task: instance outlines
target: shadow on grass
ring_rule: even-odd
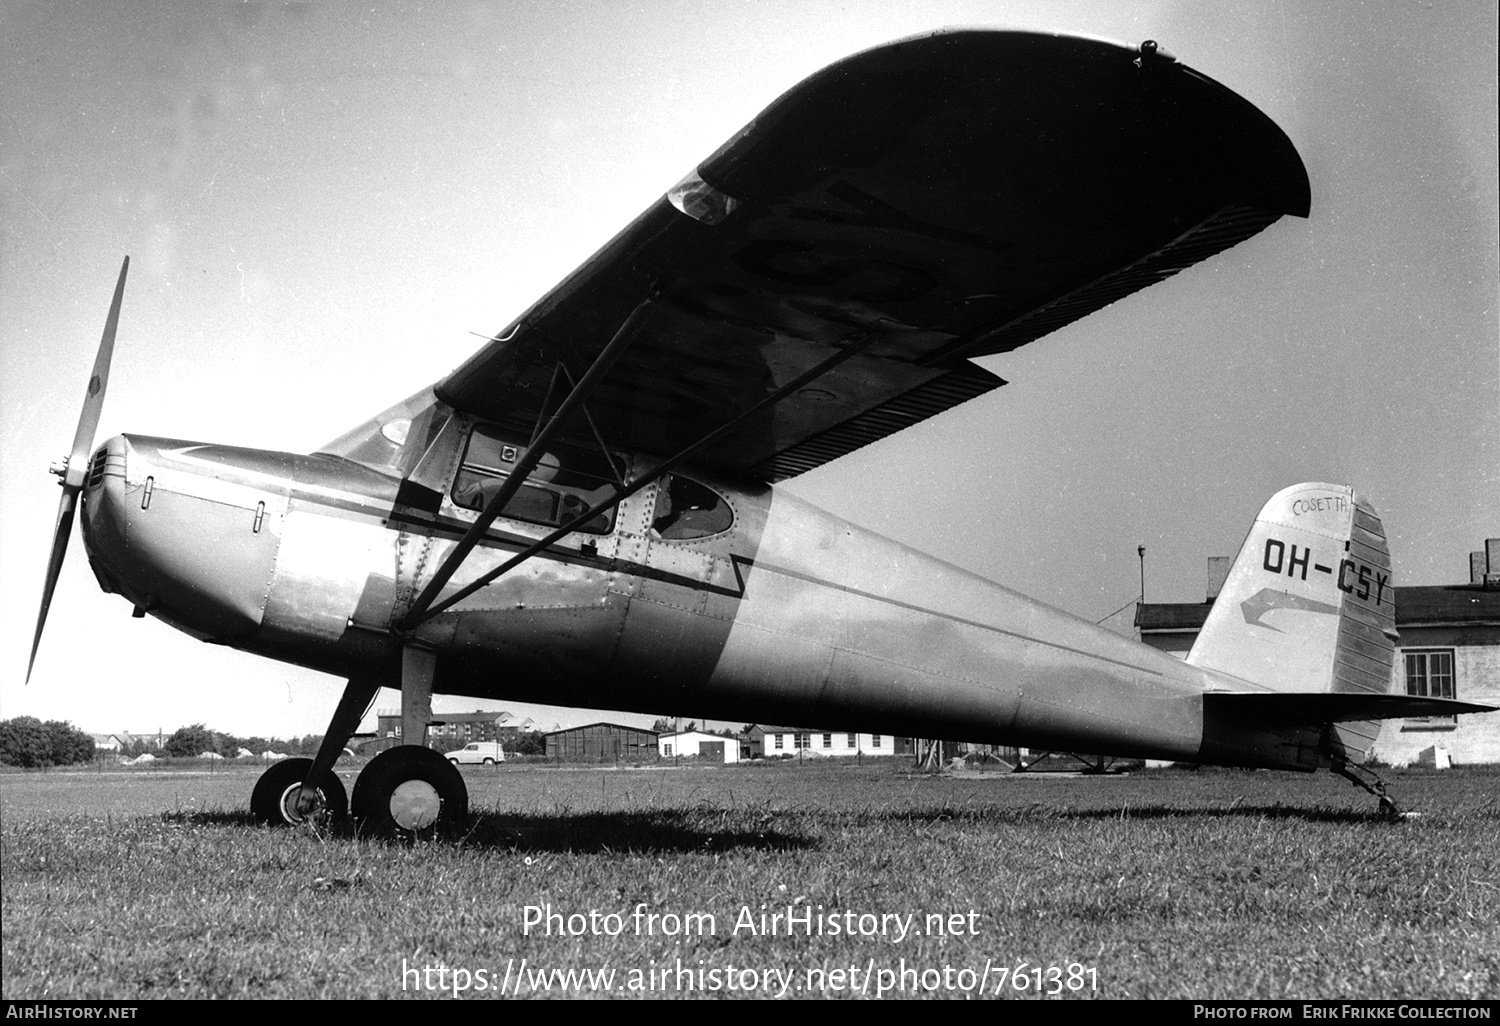
[[[686,810],[661,810],[645,812],[560,813],[548,815],[476,813],[462,826],[440,828],[417,835],[421,838],[456,843],[466,847],[528,853],[588,853],[592,852],[645,853],[737,852],[744,851],[787,852],[818,847],[817,839],[770,827],[733,828],[727,824],[717,827],[703,823],[703,814]],[[164,822],[255,830],[261,827],[248,811],[169,812],[163,815]],[[380,843],[410,843],[411,836],[385,837],[367,835],[355,821],[346,820],[326,829],[330,837],[363,838]]]
[[[1223,807],[1203,807],[1155,805],[1134,805],[1083,809],[1038,803],[1015,808],[963,808],[957,807],[862,813],[859,818],[866,822],[915,823],[971,822],[977,824],[1025,824],[1041,822],[1096,822],[1121,821],[1275,819],[1315,823],[1364,824],[1374,822],[1392,822],[1379,815],[1373,804],[1369,810],[1245,804]]]
[[[1308,808],[1275,804],[1271,805],[1241,804],[1226,808],[1189,808],[1158,806],[1129,806],[1118,809],[1103,809],[1071,812],[1070,818],[1086,820],[1110,820],[1239,819],[1263,819],[1292,820],[1304,822],[1362,824],[1374,822],[1394,822],[1380,814],[1372,801],[1370,809],[1343,809],[1316,807]]]

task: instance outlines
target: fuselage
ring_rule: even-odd
[[[413,639],[437,652],[437,693],[851,730],[1188,760],[1203,754],[1203,693],[1222,684],[1213,675],[834,516],[772,486],[692,471],[663,478],[622,501],[608,522],[574,533],[408,633],[395,630],[417,594],[475,517],[465,498],[464,469],[476,460],[468,418],[445,412],[450,422],[409,443],[423,451],[383,467],[332,453],[297,455],[130,435],[112,437],[96,454],[84,495],[83,532],[100,584],[195,637],[344,676],[386,676],[398,687],[401,645]],[[549,531],[545,516],[524,505],[497,520],[442,592],[448,596]],[[566,478],[566,464],[538,483],[541,499]],[[631,456],[631,474],[651,464]]]

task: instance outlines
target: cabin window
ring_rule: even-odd
[[[882,747],[882,736],[877,734],[873,735],[872,734],[871,747],[877,749]]]
[[[794,737],[794,747],[798,750],[809,748],[810,735],[806,733],[797,733]]]
[[[784,737],[781,733],[774,735],[774,742],[773,749],[779,751],[784,749]]]
[[[733,525],[733,512],[726,500],[706,486],[677,474],[669,474],[664,476],[658,487],[657,498],[652,525],[655,532],[665,540],[681,540],[705,537],[727,531]]]
[[[1406,685],[1406,692],[1409,696],[1451,699],[1456,699],[1454,659],[1454,649],[1404,650]],[[1437,727],[1456,724],[1456,717],[1452,716],[1410,717],[1407,722]]]
[[[542,456],[525,484],[511,497],[501,515],[546,526],[560,526],[611,495],[614,480],[608,461],[599,452],[558,443]],[[507,479],[510,471],[527,452],[523,438],[483,424],[473,430],[451,492],[454,504],[475,511],[483,510]],[[597,534],[606,534],[613,528],[614,512],[612,506],[573,530]]]
[[[825,733],[822,737],[822,747],[825,749],[831,749],[833,746],[833,735],[830,733]]]
[[[854,733],[849,733],[847,736],[847,747],[852,749],[858,747],[857,735]]]

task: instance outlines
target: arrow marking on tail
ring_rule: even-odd
[[[1304,598],[1271,588],[1263,588],[1254,595],[1240,604],[1245,620],[1249,624],[1263,627],[1279,632],[1279,629],[1263,622],[1263,617],[1272,610],[1286,608],[1322,613],[1336,614],[1339,610],[1335,605]]]

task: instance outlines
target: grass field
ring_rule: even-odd
[[[1168,770],[1105,778],[916,776],[887,765],[806,764],[614,771],[516,767],[465,771],[476,816],[464,833],[403,843],[335,831],[259,829],[245,811],[255,772],[95,771],[0,775],[4,998],[337,997],[584,995],[1001,996],[1236,998],[1500,998],[1500,769],[1387,774],[1395,797],[1424,815],[1394,825],[1373,818],[1374,801],[1334,776]]]

